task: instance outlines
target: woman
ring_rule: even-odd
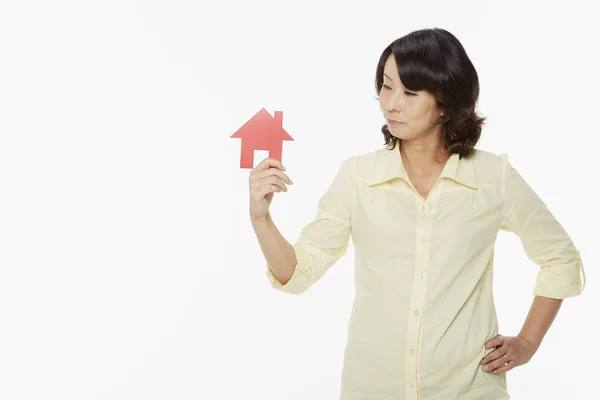
[[[474,112],[479,93],[478,75],[459,41],[444,29],[425,29],[408,34],[390,44],[383,52],[376,70],[376,89],[387,124],[382,127],[386,148],[344,159],[328,191],[320,198],[317,217],[303,229],[298,240],[293,246],[278,232],[268,211],[274,192],[287,191],[286,184],[292,184],[281,163],[265,158],[250,174],[250,217],[267,263],[267,274],[274,288],[291,293],[301,293],[313,285],[346,251],[351,236],[355,250],[355,300],[350,321],[342,375],[341,400],[408,399],[433,400],[509,400],[505,372],[528,362],[537,350],[565,298],[579,295],[585,286],[585,275],[579,253],[569,236],[535,192],[509,163],[507,156],[475,149],[484,119]],[[520,333],[515,337],[499,335],[492,288],[494,244],[499,229],[514,232],[520,239],[529,258],[540,266],[533,304]]]

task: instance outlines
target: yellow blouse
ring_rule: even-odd
[[[267,265],[267,274],[273,288],[286,292],[299,294],[307,290],[346,252],[351,236],[355,252],[355,297],[348,327],[348,335],[341,378],[341,400],[505,400],[510,398],[506,388],[506,375],[481,371],[480,360],[491,351],[484,348],[485,342],[499,333],[492,288],[494,245],[499,229],[513,232],[520,238],[527,256],[540,267],[533,293],[540,296],[562,299],[580,294],[585,286],[585,274],[579,252],[565,230],[538,196],[509,162],[507,156],[476,149],[470,157],[461,159],[455,153],[448,159],[439,178],[425,200],[417,191],[407,175],[398,146],[392,150],[384,148],[348,158],[343,161],[332,183],[320,200],[316,217],[304,227],[294,247],[298,262],[291,280],[283,286]]]

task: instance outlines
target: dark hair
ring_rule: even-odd
[[[470,154],[479,140],[483,123],[487,118],[476,115],[475,108],[479,94],[479,84],[477,72],[457,38],[449,32],[439,28],[414,31],[392,42],[383,52],[378,63],[376,73],[376,91],[378,100],[383,81],[384,64],[392,53],[397,64],[398,72],[404,86],[411,90],[425,90],[433,94],[440,109],[445,111],[438,123],[442,124],[441,136],[446,150],[451,154],[458,153],[461,158]],[[391,134],[386,123],[381,129],[384,136],[386,145],[392,143],[394,149],[399,139]]]

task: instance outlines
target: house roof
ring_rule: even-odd
[[[283,111],[274,111],[275,116],[274,117],[263,107],[249,120],[236,131],[230,138],[245,138],[254,137],[268,140],[269,141],[275,140],[288,141],[293,141],[293,139],[282,126],[283,115]]]

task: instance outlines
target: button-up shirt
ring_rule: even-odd
[[[386,147],[344,159],[327,191],[319,199],[317,216],[303,228],[294,246],[297,262],[293,276],[284,286],[267,266],[266,272],[273,288],[290,293],[302,293],[311,287],[346,252],[351,237],[355,253],[355,297],[350,318],[341,381],[341,400],[509,400],[505,374],[492,374],[481,370],[480,361],[488,352],[484,346],[485,342],[498,334],[498,323],[493,298],[494,245],[499,230],[510,231],[520,238],[527,257],[540,267],[533,291],[535,295],[559,299],[579,295],[585,286],[585,274],[579,252],[566,232],[540,198],[510,163],[506,154],[497,154],[477,149],[468,157],[451,156],[426,198],[419,194],[405,170],[400,151],[398,145],[393,149]]]

